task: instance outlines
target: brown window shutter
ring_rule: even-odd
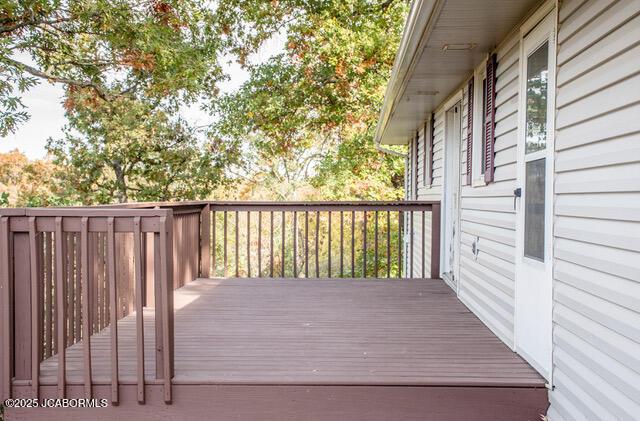
[[[431,185],[433,182],[433,176],[434,156],[434,152],[435,130],[435,113],[432,113],[431,118],[431,130],[429,142],[429,184]]]
[[[495,153],[494,149],[495,137],[495,110],[496,88],[496,78],[497,58],[496,54],[492,54],[487,62],[486,73],[487,105],[486,110],[484,134],[486,146],[484,159],[486,163],[485,172],[485,182],[492,182],[494,179],[494,161]]]
[[[468,83],[467,115],[467,119],[466,160],[466,181],[467,185],[472,185],[472,155],[473,133],[473,113],[474,109],[473,105],[474,99],[474,77],[472,76]]]
[[[418,151],[419,131],[417,131],[414,139],[413,146],[413,172],[414,170],[413,177],[413,182],[414,186],[413,195],[413,199],[417,201],[418,191],[418,185],[419,181],[418,174]]]
[[[429,187],[431,183],[428,176],[430,168],[428,164],[429,146],[427,140],[427,122],[425,121],[423,129],[423,183],[425,187]]]

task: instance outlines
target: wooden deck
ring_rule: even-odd
[[[121,409],[111,408],[100,413],[105,420],[125,413],[151,419],[160,415],[181,420],[205,415],[215,409],[222,419],[329,419],[374,419],[450,419],[533,420],[546,410],[547,396],[543,378],[488,330],[455,296],[441,280],[305,279],[199,279],[175,291],[175,352],[174,405],[164,406],[159,389],[154,389],[153,311],[145,311],[146,372],[149,394],[148,405],[135,405],[135,313],[119,321],[119,371],[122,394]],[[96,395],[108,396],[110,333],[108,328],[92,337],[92,364]],[[82,393],[82,342],[67,351],[68,394]],[[41,363],[41,388],[54,392],[57,364],[55,356]],[[77,412],[66,410],[64,416],[97,415],[89,410]],[[16,419],[23,415],[33,417],[33,412],[15,411]],[[370,408],[378,408],[375,417]]]
[[[315,269],[331,267],[330,255],[341,263],[336,274],[424,277],[439,275],[439,202],[292,202],[280,203],[192,202],[184,204],[143,204],[128,208],[81,208],[0,210],[0,268],[15,268],[0,272],[0,391],[5,398],[102,398],[107,408],[9,408],[6,420],[90,419],[185,420],[201,419],[262,421],[389,420],[539,420],[549,404],[543,379],[484,326],[441,280],[389,279],[298,279],[302,267],[307,278],[312,271],[309,262],[315,251]],[[404,228],[431,211],[431,263],[427,269],[424,254],[421,274],[390,271],[392,263],[406,257],[401,243],[390,241],[406,237]],[[424,224],[409,236],[409,247],[427,248]],[[58,361],[51,348],[67,342],[64,373],[58,373]],[[302,237],[304,253],[285,263],[286,249]],[[318,261],[319,233],[328,237],[327,261]],[[110,337],[107,312],[119,319],[117,341]],[[194,279],[229,272],[245,279]],[[145,365],[140,364],[136,341],[145,338]],[[154,317],[174,311],[174,322],[155,323]],[[246,279],[267,272],[280,274],[284,279]],[[257,262],[238,259],[240,250],[257,254]],[[232,256],[215,252],[234,243]],[[81,338],[91,334],[91,350],[85,349]],[[112,359],[118,362],[118,376],[111,372]],[[368,251],[374,250],[373,262],[364,260]],[[157,308],[143,308],[143,297]],[[156,343],[155,332],[161,332],[164,340]],[[140,326],[138,317],[144,317],[144,337]],[[119,349],[112,355],[111,344],[116,342]],[[351,248],[342,245],[351,236]],[[173,363],[175,375],[167,378]],[[156,364],[156,353],[165,364]],[[91,369],[92,379],[83,378]]]
[[[443,282],[438,280],[364,280],[326,279],[304,280],[199,279],[175,291],[175,384],[314,384],[492,386],[543,387],[545,382],[527,363],[509,349],[496,337],[460,302]],[[122,383],[135,383],[135,345],[134,338],[136,315],[132,314],[119,321],[119,374]],[[109,383],[110,332],[108,328],[92,337],[93,376],[96,383]],[[82,342],[67,350],[67,370],[69,384],[82,383]],[[145,310],[146,376],[151,381],[155,365],[153,349],[154,339],[153,312]],[[56,384],[57,362],[55,356],[41,364],[41,384]]]

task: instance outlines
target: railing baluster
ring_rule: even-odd
[[[223,272],[225,279],[228,275],[228,260],[227,239],[227,233],[228,229],[227,224],[228,224],[227,217],[227,211],[223,211],[223,253],[224,267]]]
[[[64,273],[64,268],[65,242],[63,235],[62,217],[56,217],[55,222],[55,236],[56,248],[55,252],[56,262],[56,296],[57,336],[56,345],[58,364],[58,376],[57,383],[58,397],[61,399],[65,398],[66,380],[66,334],[65,323],[66,285]]]
[[[297,211],[294,211],[293,214],[293,277],[296,278],[298,277],[297,270]]]
[[[235,251],[235,277],[238,278],[239,276],[239,212],[235,210],[235,245],[234,243]]]
[[[355,211],[351,211],[351,277],[355,279],[355,240],[356,220]]]
[[[273,278],[274,276],[274,213],[272,210],[270,213],[270,277]]]
[[[65,281],[67,285],[67,296],[66,298],[67,302],[66,311],[67,313],[66,318],[67,340],[64,346],[71,346],[74,342],[75,338],[74,333],[74,305],[75,291],[73,285],[73,239],[71,233],[64,233],[66,245],[65,252]]]
[[[29,239],[30,269],[31,305],[31,382],[33,397],[37,399],[39,397],[40,351],[41,346],[39,333],[40,331],[39,302],[38,267],[39,262],[38,255],[37,241],[36,218],[32,216],[28,219]]]
[[[0,217],[0,296],[2,307],[2,328],[3,335],[0,339],[2,343],[2,355],[0,379],[1,383],[2,393],[1,399],[3,400],[11,398],[11,367],[12,363],[11,359],[12,339],[10,334],[11,330],[11,314],[12,310],[11,306],[10,289],[10,239],[9,222],[7,217]]]
[[[402,252],[404,240],[403,237],[403,211],[399,210],[398,213],[398,257],[397,255],[398,261],[398,267],[397,272],[398,278],[402,278],[402,268],[403,264],[402,257]]]
[[[316,210],[316,220],[315,241],[315,270],[316,278],[319,278],[319,242],[320,220],[320,212]]]
[[[211,218],[210,205],[206,204],[201,210],[200,219],[201,228],[200,249],[200,276],[204,278],[209,278],[211,265],[210,257],[210,230]]]
[[[91,296],[90,313],[90,333],[92,334],[98,332],[98,312],[99,307],[98,303],[99,281],[99,276],[98,272],[99,268],[98,263],[98,233],[89,233],[88,242],[89,240],[89,254],[88,261],[90,262],[89,283]],[[152,288],[149,288],[149,292],[151,292]]]
[[[366,209],[363,213],[363,278],[367,278],[367,212]]]
[[[258,251],[257,255],[258,261],[258,277],[262,277],[262,222],[262,211],[259,211],[258,214]]]
[[[164,321],[165,313],[164,315],[162,286],[163,280],[164,262],[162,261],[160,232],[164,227],[165,220],[161,219],[162,225],[157,233],[153,233],[153,249],[154,277],[153,281],[154,285],[155,335],[155,375],[156,379],[162,379],[164,371]]]
[[[68,316],[70,321],[69,326],[70,331],[68,335],[69,345],[70,346],[74,344],[78,341],[78,333],[77,326],[78,322],[77,313],[77,304],[79,292],[77,287],[76,278],[76,254],[75,233],[69,232],[67,234],[69,242],[68,256],[69,260],[68,273],[67,273],[69,285],[69,291],[71,291],[69,312]]]
[[[80,240],[78,235],[74,232],[74,262],[75,298],[75,316],[74,335],[75,337],[74,344],[81,340],[82,319],[81,296],[82,292],[81,285],[81,265],[80,244]]]
[[[247,210],[247,277],[251,279],[251,237],[250,233],[251,217],[251,212]]]
[[[332,221],[332,212],[328,210],[328,277],[331,278],[332,276]]]
[[[391,230],[390,211],[386,211],[386,215],[387,237],[386,245],[387,267],[387,278],[391,278],[391,255],[390,251],[391,235]]]
[[[53,266],[52,261],[53,256],[52,249],[52,236],[51,232],[45,232],[45,289],[46,293],[45,298],[45,319],[46,323],[45,336],[45,357],[49,358],[52,354],[53,328],[54,323],[52,318],[53,312],[52,305],[53,307],[53,297],[52,270]]]
[[[91,312],[91,334],[95,333],[99,331],[99,305],[100,279],[101,281],[99,270],[100,269],[99,262],[99,232],[89,233],[89,239],[90,255],[89,259],[91,268],[89,282],[92,295],[92,299],[90,308]],[[150,288],[148,290],[150,295],[154,289]],[[152,259],[150,259],[149,263],[152,263]]]
[[[281,213],[281,269],[281,277],[285,278],[285,237],[286,233],[285,222],[286,219],[284,210]]]
[[[98,295],[98,315],[99,321],[98,326],[98,330],[102,330],[105,326],[104,320],[105,318],[105,296],[106,298],[105,289],[106,284],[105,269],[105,252],[104,241],[105,237],[103,233],[98,232],[97,235],[98,272],[99,278],[98,280],[99,284],[97,289]]]
[[[376,210],[374,214],[374,277],[378,279],[378,211]]]
[[[212,225],[212,251],[211,249],[212,257],[212,276],[215,277],[217,276],[217,267],[216,254],[217,250],[216,231],[217,222],[216,215],[216,211],[211,211]]]
[[[340,278],[344,277],[344,212],[340,210]]]
[[[92,392],[91,348],[90,344],[91,340],[90,322],[89,309],[90,309],[89,302],[90,298],[89,293],[89,244],[88,217],[83,217],[81,221],[81,275],[82,303],[82,336],[84,364],[84,381],[85,397],[91,400]],[[138,255],[136,253],[136,260]]]
[[[309,255],[308,251],[309,245],[308,239],[309,227],[309,215],[308,211],[305,211],[305,242],[304,246],[305,252],[305,278],[309,278]]]
[[[44,330],[46,329],[45,314],[45,288],[44,284],[45,274],[45,260],[44,231],[37,235],[37,240],[38,274],[37,272],[38,280],[38,287],[39,291],[38,298],[38,313],[39,327],[38,334],[39,346],[38,344],[39,352],[39,357],[42,362],[45,358],[44,354],[45,340],[45,335]]]
[[[145,403],[145,371],[144,334],[143,295],[142,256],[142,250],[141,241],[142,237],[141,226],[141,217],[134,217],[134,249],[135,271],[136,328],[137,358],[137,398],[139,403]]]
[[[116,258],[114,217],[108,217],[107,222],[107,264],[109,285],[110,322],[111,363],[111,400],[113,405],[119,405],[118,355],[117,300],[116,269]]]
[[[426,239],[425,230],[425,220],[426,222],[425,213],[424,209],[421,213],[422,218],[421,225],[421,234],[422,238],[421,251],[421,265],[422,269],[421,274],[421,278],[424,279],[426,274],[426,270],[425,267],[426,263],[425,256]]]
[[[409,211],[410,223],[409,231],[410,239],[410,253],[409,258],[410,262],[409,269],[410,272],[408,277],[413,279],[414,275],[414,210]]]

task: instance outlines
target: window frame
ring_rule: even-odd
[[[485,129],[484,125],[485,117],[485,110],[487,98],[486,84],[487,61],[489,57],[488,54],[474,71],[473,114],[472,153],[472,172],[471,183],[472,187],[479,187],[487,185],[482,168],[486,168],[485,154],[482,147],[482,143],[485,137]]]

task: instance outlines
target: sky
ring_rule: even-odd
[[[30,118],[27,122],[22,124],[16,132],[0,139],[0,152],[6,152],[17,149],[26,154],[28,158],[33,159],[43,158],[46,154],[45,145],[49,138],[62,138],[62,129],[66,122],[62,105],[64,91],[62,85],[42,81],[37,85],[24,94],[22,99]],[[239,88],[248,78],[248,73],[235,62],[228,63],[229,58],[222,57],[221,61],[224,71],[230,76],[230,80],[224,82],[219,86],[222,93],[232,92]],[[266,61],[270,57],[283,51],[286,38],[286,34],[278,33],[268,40],[256,54],[248,59],[251,63],[260,63]],[[201,110],[197,104],[186,109],[183,113],[183,117],[188,121],[198,126],[212,122],[214,118]]]

